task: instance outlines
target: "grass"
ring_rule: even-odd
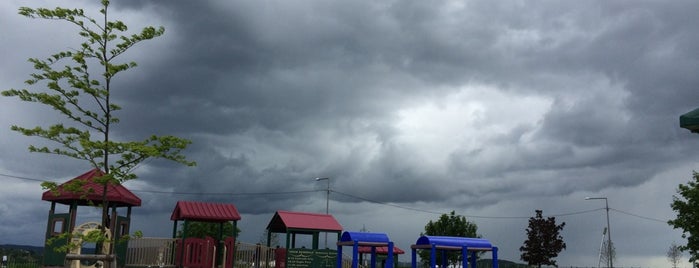
[[[40,261],[36,260],[9,260],[7,264],[6,268],[39,268],[42,266],[41,265]]]

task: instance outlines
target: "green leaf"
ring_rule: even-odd
[[[164,33],[164,28],[149,26],[134,34],[128,34],[128,26],[120,20],[110,21],[108,15],[109,1],[103,0],[99,18],[95,19],[89,16],[81,9],[70,9],[58,7],[52,9],[20,7],[18,13],[24,17],[66,22],[74,28],[81,41],[70,47],[78,48],[55,52],[44,58],[33,58],[27,59],[34,69],[26,81],[27,89],[8,89],[1,92],[3,97],[12,97],[24,102],[39,104],[50,108],[57,114],[63,117],[50,125],[33,127],[11,126],[10,129],[26,136],[42,139],[41,145],[28,145],[28,151],[62,156],[77,159],[108,172],[97,181],[104,184],[113,183],[118,184],[138,177],[132,172],[138,165],[149,159],[163,159],[191,166],[197,164],[187,159],[183,153],[192,141],[172,136],[152,136],[133,141],[115,141],[110,132],[120,120],[115,112],[121,110],[121,106],[113,101],[122,88],[116,88],[113,82],[119,74],[137,66],[135,62],[118,62],[118,57],[140,42],[160,36]],[[78,183],[67,185],[62,189],[78,192],[84,197],[91,192]],[[85,238],[99,241],[105,238],[99,233],[89,233]],[[54,183],[46,182],[42,186],[57,193],[58,186]],[[66,249],[77,246],[68,243]]]

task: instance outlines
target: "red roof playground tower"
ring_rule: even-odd
[[[58,186],[55,191],[47,191],[43,193],[42,200],[51,202],[46,232],[46,241],[54,237],[52,243],[46,243],[43,262],[43,267],[64,267],[64,261],[67,253],[80,254],[82,249],[78,248],[72,249],[68,253],[55,250],[71,242],[75,243],[81,241],[70,241],[70,239],[56,239],[55,237],[65,233],[79,233],[86,234],[90,231],[101,228],[101,222],[87,222],[76,226],[77,212],[79,206],[102,206],[103,185],[94,180],[106,174],[98,169],[93,169]],[[109,184],[107,188],[107,198],[110,211],[107,235],[117,241],[123,236],[129,234],[130,216],[132,207],[141,205],[141,199],[120,184]],[[124,267],[127,243],[116,243],[114,253],[116,254],[118,267]],[[72,268],[95,268],[98,263],[87,263],[73,260]],[[67,212],[64,208],[59,213],[56,204],[68,205]],[[126,211],[119,212],[118,208],[126,208]]]

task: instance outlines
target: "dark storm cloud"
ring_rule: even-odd
[[[371,181],[388,184],[410,181],[407,193],[435,188],[425,181],[446,177],[400,160],[409,153],[392,142],[393,132],[372,127],[359,129],[343,122],[363,120],[376,125],[385,124],[402,103],[424,96],[450,94],[439,85],[457,85],[473,80],[500,85],[506,90],[553,95],[555,100],[538,130],[533,130],[535,147],[519,148],[519,139],[505,144],[515,148],[516,159],[497,166],[486,166],[487,177],[474,177],[482,167],[469,166],[463,159],[479,159],[484,151],[456,152],[452,155],[454,170],[459,170],[465,179],[490,181],[518,171],[542,174],[562,172],[568,177],[584,179],[587,168],[594,166],[608,170],[627,170],[649,159],[638,144],[651,143],[675,124],[656,113],[654,119],[645,115],[662,103],[677,103],[693,92],[690,87],[674,86],[671,95],[660,88],[679,84],[694,85],[693,77],[667,69],[665,65],[692,54],[687,52],[695,38],[685,26],[665,19],[688,17],[679,6],[661,6],[652,2],[639,5],[593,2],[569,4],[543,2],[511,4],[489,4],[474,2],[449,7],[418,2],[405,1],[392,3],[288,3],[271,6],[240,3],[175,2],[157,7],[170,20],[169,31],[177,33],[168,43],[167,53],[139,75],[149,77],[148,82],[125,86],[133,89],[125,100],[133,109],[124,111],[124,117],[140,119],[124,123],[129,129],[180,134],[195,140],[193,157],[208,162],[197,171],[212,174],[227,172],[227,176],[211,176],[222,182],[235,183],[251,178],[269,176],[281,180],[287,170],[300,170],[300,177],[323,171],[303,161],[314,161],[312,154],[323,150],[298,147],[298,140],[315,140],[318,134],[309,129],[341,129],[336,134],[339,139],[358,131],[375,133],[383,148],[371,164],[354,171],[330,168],[326,172],[349,175],[352,181]],[[277,163],[274,167],[255,166],[246,161],[246,153],[241,153],[237,162],[225,156],[216,157],[215,145],[202,140],[198,133],[244,136],[255,133],[255,143],[270,144],[280,150],[306,150],[298,163]],[[637,171],[617,171],[625,175],[601,175],[602,180],[578,187],[597,191],[607,184],[636,185],[653,176],[653,170]],[[565,180],[561,179],[559,195],[574,191]],[[360,185],[352,187],[377,199],[379,194]],[[388,200],[405,200],[406,193],[395,197],[385,196]],[[572,101],[563,97],[572,92],[580,96]],[[259,128],[276,134],[259,136]],[[513,189],[513,185],[505,185],[494,192]],[[679,39],[666,49],[667,39]],[[305,146],[322,147],[322,143],[312,143]],[[429,197],[444,191],[434,189]],[[224,146],[237,148],[234,141]],[[654,124],[665,127],[647,129]],[[669,101],[651,101],[660,97]],[[677,109],[664,115],[676,115]]]
[[[527,216],[537,207],[552,212],[598,208],[597,204],[579,204],[585,195],[617,193],[614,207],[666,212],[668,199],[682,174],[689,176],[695,153],[691,144],[695,138],[677,127],[677,116],[696,107],[698,76],[693,74],[699,64],[696,3],[691,1],[580,1],[576,2],[542,1],[503,2],[483,1],[337,1],[268,2],[260,1],[121,1],[112,3],[114,14],[124,15],[133,31],[142,26],[135,22],[148,21],[166,28],[165,36],[136,46],[126,56],[140,65],[115,81],[115,99],[123,108],[114,137],[137,140],[152,134],[172,134],[193,140],[186,156],[199,164],[195,167],[185,167],[159,160],[150,161],[137,169],[139,180],[128,183],[145,202],[135,213],[143,223],[166,222],[176,200],[232,202],[245,214],[259,218],[278,209],[319,210],[326,185],[312,178],[331,177],[332,205],[350,227],[361,223],[352,216],[385,212],[388,208],[372,201],[442,212],[454,210],[467,214]],[[46,177],[66,178],[84,171],[77,163],[21,154],[29,141],[3,132],[1,168]],[[19,51],[4,58],[2,82],[16,88],[28,71],[14,67],[17,56],[50,49],[37,40],[24,44],[18,30],[1,28],[9,35],[0,42]],[[598,241],[589,238],[597,218],[575,217],[569,219],[571,246],[569,260],[581,260]],[[501,237],[503,252],[515,260],[522,226],[492,224],[480,218],[489,237]],[[21,114],[0,121],[9,124],[42,122],[42,115],[3,99],[2,113]],[[389,206],[391,214],[421,228],[427,216]],[[618,232],[620,252],[647,253],[652,249],[633,249],[633,234]],[[634,225],[639,232],[669,234],[665,227]],[[0,26],[27,23],[2,18]],[[634,218],[620,219],[619,225],[633,225]],[[11,210],[0,205],[3,214]]]

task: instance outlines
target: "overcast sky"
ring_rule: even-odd
[[[414,243],[427,222],[453,210],[479,226],[478,233],[500,248],[500,258],[518,262],[528,220],[537,208],[567,224],[562,233],[568,248],[557,257],[560,265],[595,266],[605,221],[604,200],[584,201],[586,196],[609,197],[612,238],[617,248],[617,266],[667,267],[666,252],[672,242],[684,243],[680,233],[664,223],[675,216],[669,206],[678,184],[687,182],[699,164],[699,136],[679,127],[678,116],[699,106],[699,1],[259,1],[114,1],[111,14],[127,23],[134,32],[147,25],[165,26],[165,36],[134,46],[122,60],[136,60],[140,66],[116,78],[112,98],[123,107],[113,137],[124,140],[142,139],[151,134],[176,135],[194,141],[185,154],[199,165],[186,167],[158,160],[145,163],[136,170],[139,179],[124,184],[143,199],[143,206],[134,209],[133,227],[148,236],[168,237],[171,233],[170,215],[177,199],[234,203],[242,214],[242,241],[257,242],[276,209],[324,213],[326,181],[316,182],[315,177],[330,177],[330,211],[348,231],[384,232],[404,250]],[[9,130],[11,125],[44,126],[63,120],[48,108],[2,96],[0,110],[0,243],[42,245],[50,203],[41,200],[40,180],[63,182],[92,168],[85,163],[56,156],[28,153],[27,146],[43,142]],[[80,38],[68,23],[25,19],[16,12],[21,5],[79,7],[96,15],[98,1],[8,1],[0,1],[0,89],[20,88],[33,70],[27,59],[78,46]]]

